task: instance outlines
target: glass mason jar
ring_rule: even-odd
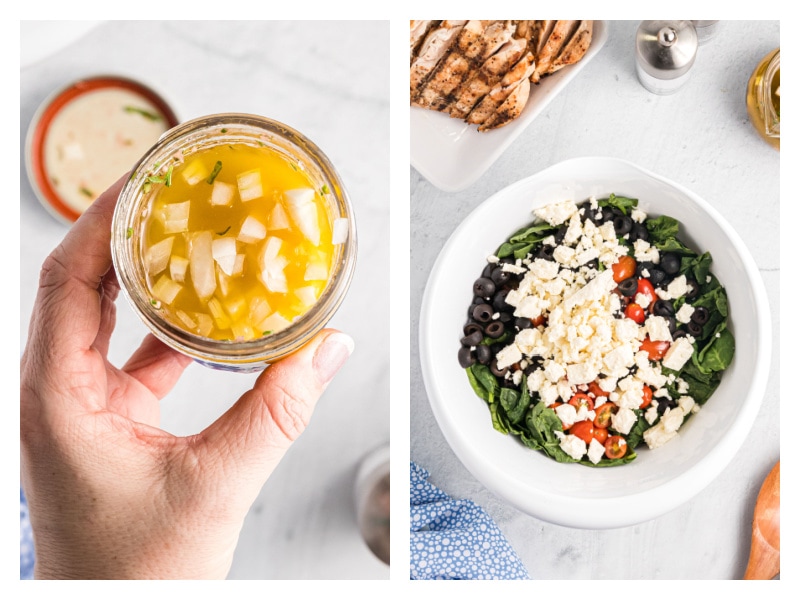
[[[300,348],[325,326],[343,301],[354,272],[357,250],[355,222],[350,200],[339,175],[323,152],[301,133],[279,122],[260,116],[244,114],[216,114],[188,121],[168,131],[138,162],[120,194],[112,222],[111,246],[113,262],[122,291],[137,314],[153,334],[167,345],[208,367],[239,372],[256,372]],[[146,185],[154,173],[176,155],[185,161],[196,152],[219,145],[243,144],[255,147],[267,147],[303,170],[317,190],[325,190],[323,197],[326,215],[332,225],[338,219],[338,235],[345,239],[335,244],[327,283],[316,302],[284,329],[253,340],[219,340],[201,336],[186,329],[165,314],[148,289],[143,249],[148,212],[158,186]]]
[[[760,61],[754,70],[748,82],[746,96],[746,101],[749,117],[754,127],[761,137],[775,149],[780,150],[780,49],[778,48],[770,53]]]

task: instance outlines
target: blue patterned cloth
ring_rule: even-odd
[[[411,461],[410,484],[411,528],[410,537],[410,565],[411,579],[529,579],[528,572],[513,549],[495,523],[483,509],[470,500],[454,500],[427,481],[429,473]]]
[[[27,503],[22,488],[20,488],[20,580],[26,580],[33,579],[34,555],[33,539]]]

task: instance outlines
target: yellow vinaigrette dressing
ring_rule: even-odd
[[[151,301],[175,325],[194,334],[218,340],[245,341],[265,337],[289,326],[316,302],[326,287],[334,254],[333,229],[323,198],[327,188],[315,189],[309,176],[289,159],[270,148],[236,143],[205,148],[189,155],[153,180],[154,190],[145,223],[142,254]]]

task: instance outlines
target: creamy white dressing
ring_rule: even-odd
[[[53,188],[70,208],[81,213],[105,190],[134,165],[168,127],[165,118],[151,102],[135,92],[119,88],[106,88],[85,93],[66,104],[51,122],[44,140],[44,167]],[[146,116],[139,111],[158,116],[155,120]]]

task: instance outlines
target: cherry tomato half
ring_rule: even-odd
[[[643,409],[647,407],[651,404],[653,396],[653,392],[651,388],[647,385],[643,385],[642,403],[639,408]]]
[[[670,342],[666,341],[652,341],[647,335],[640,345],[640,350],[646,351],[650,360],[653,361],[659,361],[663,359],[670,346]]]
[[[632,302],[627,305],[624,311],[625,316],[631,319],[638,324],[642,324],[645,320],[645,315],[644,310],[638,303]]]
[[[613,279],[617,284],[633,276],[636,271],[636,261],[632,256],[624,255],[612,266],[613,275]]]
[[[627,441],[621,436],[617,435],[613,435],[608,437],[604,444],[605,448],[605,455],[610,459],[618,459],[624,457],[627,451]]]
[[[588,384],[588,393],[596,398],[601,397],[608,397],[608,393],[603,390],[602,389],[597,381],[594,381]]]
[[[594,436],[594,428],[592,422],[589,420],[585,420],[573,424],[569,430],[569,433],[583,440],[586,444],[590,444]]]
[[[593,435],[594,439],[600,443],[604,445],[609,435],[608,429],[595,427],[593,430]]]
[[[570,399],[568,403],[573,406],[578,410],[582,406],[586,406],[587,410],[594,410],[594,403],[590,396],[584,393],[578,392]]]
[[[637,298],[639,294],[643,295],[648,298],[648,310],[652,311],[653,306],[657,299],[658,299],[655,293],[655,290],[652,284],[648,279],[644,278],[639,278],[637,286]]]
[[[595,410],[595,418],[593,423],[596,428],[606,428],[610,426],[612,417],[614,413],[614,404],[607,402]]]

